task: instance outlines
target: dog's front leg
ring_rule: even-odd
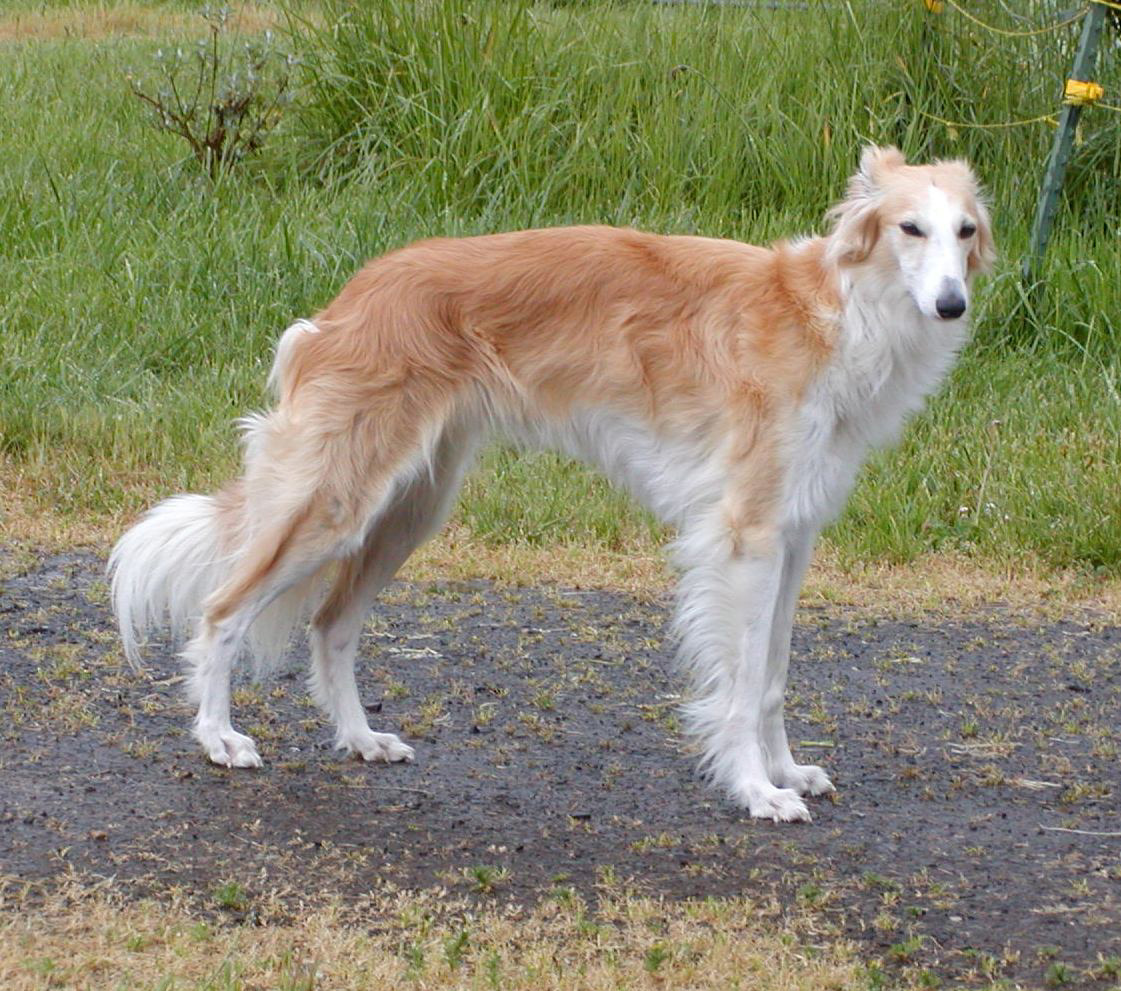
[[[835,790],[825,771],[814,765],[798,765],[791,754],[784,723],[784,699],[791,646],[793,621],[801,586],[812,555],[816,531],[800,530],[787,535],[785,562],[772,625],[765,686],[764,691],[761,735],[771,781],[777,786],[792,789],[802,795],[818,795]]]
[[[678,618],[684,659],[693,672],[698,694],[688,709],[692,731],[703,743],[702,763],[715,782],[754,817],[785,821],[809,820],[809,812],[795,790],[776,787],[770,779],[762,735],[771,635],[787,549],[777,533],[770,537],[752,541],[748,549],[718,551],[704,563],[699,563],[683,576]]]

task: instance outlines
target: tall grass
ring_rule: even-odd
[[[415,238],[587,220],[762,241],[816,229],[866,141],[895,142],[916,158],[967,154],[989,187],[1004,261],[978,297],[977,339],[947,389],[910,431],[900,450],[876,458],[830,538],[846,558],[908,560],[926,551],[951,548],[988,560],[1121,570],[1121,405],[1118,115],[1087,111],[1074,171],[1040,287],[1021,287],[1017,272],[1052,131],[1044,125],[982,131],[938,122],[999,123],[1053,110],[1078,27],[1038,38],[999,40],[952,13],[930,16],[922,4],[861,2],[815,5],[812,11],[593,4],[329,2],[291,13],[289,44],[306,69],[299,107],[256,163],[212,185],[170,136],[153,130],[124,82],[124,72],[150,73],[156,42],[59,40],[0,46],[0,106],[11,138],[0,143],[0,427],[7,483],[19,478],[45,512],[127,514],[161,493],[216,485],[236,468],[231,419],[260,404],[271,343],[286,323],[323,305],[364,258]],[[521,459],[499,452],[469,480],[459,519],[477,535],[493,541],[574,541],[620,548],[651,541],[660,530],[599,480],[550,456]],[[1003,4],[969,8],[1013,28]],[[1055,6],[1038,1],[1029,8],[1038,24]]]

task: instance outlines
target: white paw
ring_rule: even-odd
[[[367,762],[379,761],[390,762],[412,761],[414,757],[414,749],[405,744],[394,734],[377,733],[368,729],[354,733],[338,741],[335,747],[361,756]]]
[[[770,784],[766,786],[754,786],[745,790],[744,802],[752,818],[770,819],[775,822],[811,821],[811,816],[805,804],[794,790],[785,788],[776,788]]]
[[[236,767],[261,767],[263,763],[257,751],[254,741],[249,737],[231,729],[205,734],[200,733],[200,739],[210,761],[215,764],[231,768]]]
[[[793,790],[798,794],[816,796],[835,791],[835,787],[823,769],[814,765],[802,765],[792,764],[777,772],[773,779],[776,785]]]

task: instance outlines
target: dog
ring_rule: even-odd
[[[817,534],[841,510],[868,450],[890,442],[946,374],[966,340],[971,283],[995,258],[989,216],[974,174],[961,160],[910,166],[896,148],[867,147],[843,200],[829,212],[830,233],[763,248],[734,241],[586,226],[423,241],[371,260],[314,319],[298,321],[279,338],[270,378],[276,408],[244,418],[244,472],[216,495],[179,495],[158,504],[119,540],[109,559],[112,598],[127,657],[135,663],[146,631],[166,623],[183,640],[198,712],[193,731],[211,762],[230,767],[261,766],[255,743],[230,724],[230,670],[244,650],[265,666],[279,658],[295,625],[310,615],[311,694],[335,724],[337,746],[370,761],[411,761],[415,752],[394,735],[369,729],[353,670],[361,630],[373,600],[417,546],[442,526],[479,444],[496,434],[531,447],[556,449],[597,466],[678,531],[673,554],[681,574],[675,628],[693,691],[685,712],[704,773],[752,816],[786,822],[810,819],[803,797],[835,790],[823,769],[794,762],[784,726],[783,703],[795,606]]]

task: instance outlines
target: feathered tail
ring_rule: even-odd
[[[111,579],[112,600],[126,657],[134,666],[140,663],[140,643],[152,629],[163,625],[165,617],[174,639],[181,639],[201,614],[202,602],[219,584],[225,572],[215,498],[202,495],[179,495],[161,502],[122,536],[110,555],[108,569]]]
[[[141,647],[151,631],[167,627],[176,642],[192,635],[206,600],[227,578],[246,531],[246,503],[236,484],[216,496],[189,494],[174,496],[155,506],[121,537],[110,555],[111,597],[126,657],[134,666],[139,664]],[[294,627],[307,617],[317,584],[312,580],[287,591],[262,612],[249,631],[247,649],[258,668],[273,666],[282,658]]]
[[[140,647],[150,631],[167,626],[176,641],[192,635],[209,596],[227,580],[239,554],[252,538],[255,517],[270,517],[274,507],[250,507],[243,482],[235,482],[214,496],[189,494],[173,496],[153,508],[119,539],[109,558],[108,569],[111,578],[112,600],[126,656],[133,665],[139,665]],[[320,585],[314,576],[276,598],[252,624],[246,645],[258,668],[275,664],[283,655],[293,628],[304,619],[315,602]],[[302,338],[318,332],[313,322],[300,320],[280,337],[269,382],[281,401],[289,388],[287,377],[291,354]],[[252,414],[241,419],[247,473],[262,456],[265,443],[280,412],[269,414]]]

